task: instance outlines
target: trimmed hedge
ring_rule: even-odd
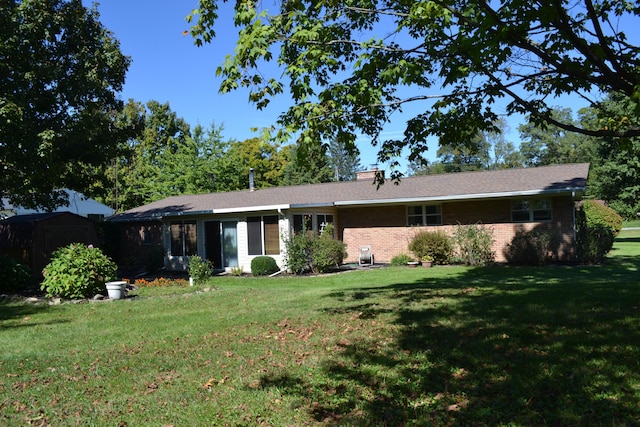
[[[274,258],[267,256],[258,256],[253,258],[251,262],[251,271],[254,276],[263,276],[270,275],[279,271],[280,269],[277,264]]]

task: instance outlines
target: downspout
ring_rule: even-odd
[[[572,191],[571,197],[572,203],[572,209],[573,231],[573,242],[576,261],[579,261],[580,257],[579,256],[577,238],[577,227],[576,210],[575,195],[575,191]]]

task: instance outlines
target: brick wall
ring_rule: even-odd
[[[553,218],[552,222],[534,223],[510,223],[511,202],[507,200],[494,200],[446,203],[442,205],[443,226],[426,227],[406,227],[406,205],[360,208],[342,208],[339,212],[339,237],[347,244],[348,256],[345,262],[357,262],[360,246],[370,245],[376,262],[389,263],[392,257],[402,253],[410,254],[407,246],[416,233],[426,230],[432,231],[443,230],[452,236],[457,224],[474,224],[479,222],[488,226],[493,230],[494,238],[493,248],[498,262],[505,262],[505,248],[519,231],[543,230],[551,232],[558,237],[559,244],[554,258],[561,260],[573,260],[575,255],[573,243],[573,219],[572,202],[569,197],[557,197],[552,199],[553,209]]]

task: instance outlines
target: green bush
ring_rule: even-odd
[[[0,292],[13,292],[26,289],[31,283],[31,274],[30,269],[13,258],[9,257],[0,257],[0,279]]]
[[[578,254],[582,262],[591,263],[601,263],[605,255],[611,250],[615,238],[619,233],[622,227],[623,218],[612,209],[594,200],[585,200],[576,214],[578,231],[577,236]]]
[[[115,279],[117,267],[115,263],[98,248],[78,243],[74,243],[54,251],[50,262],[43,270],[44,280],[41,285],[41,289],[46,292],[47,296],[57,296],[71,299],[90,297],[96,294],[106,292],[105,283]]]
[[[193,278],[196,285],[200,285],[205,283],[211,276],[213,272],[213,265],[211,261],[202,259],[200,256],[190,256],[189,259],[189,263],[188,268],[189,272],[189,276]]]
[[[277,264],[274,258],[267,256],[259,256],[252,259],[251,264],[251,271],[254,276],[263,276],[272,274],[278,272],[280,269]]]
[[[400,254],[393,257],[392,258],[390,262],[390,265],[395,266],[402,266],[407,265],[408,262],[414,261],[409,254]]]
[[[289,271],[290,271],[294,274],[303,274],[312,270],[313,261],[314,239],[303,231],[302,233],[293,234],[285,241],[286,249],[286,256],[285,263]]]
[[[473,224],[469,225],[458,225],[455,230],[453,239],[456,249],[456,261],[468,265],[484,265],[492,263],[495,259],[495,254],[492,250],[492,246],[494,241],[492,229],[482,224]]]
[[[343,242],[333,238],[333,229],[330,223],[328,224],[323,231],[319,238],[315,239],[313,247],[312,260],[312,268],[314,272],[322,273],[327,271],[334,267],[339,266],[347,255],[346,246]]]
[[[453,247],[451,239],[444,231],[439,230],[434,232],[427,231],[423,231],[416,234],[411,241],[408,248],[416,257],[419,261],[425,257],[431,257],[434,264],[447,264],[449,263],[453,253]]]
[[[554,248],[557,246],[557,240],[551,232],[534,230],[529,232],[522,230],[517,232],[513,239],[507,246],[505,253],[505,257],[508,263],[514,265],[542,265],[546,263],[550,260],[549,254],[554,252]]]
[[[325,272],[334,266],[341,264],[346,256],[346,245],[341,241],[333,239],[333,227],[329,223],[318,238],[307,232],[298,233],[293,235],[285,242],[287,250],[286,264],[288,269],[295,274],[303,274],[309,272],[320,273]]]

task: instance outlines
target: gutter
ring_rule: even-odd
[[[489,193],[454,195],[423,197],[400,198],[394,199],[379,199],[363,200],[339,201],[334,203],[335,206],[374,205],[385,204],[399,204],[425,202],[448,201],[471,200],[483,199],[506,198],[545,195],[555,195],[571,193],[573,197],[576,192],[583,192],[585,188],[579,187],[567,188],[549,190],[533,190],[513,192]]]

